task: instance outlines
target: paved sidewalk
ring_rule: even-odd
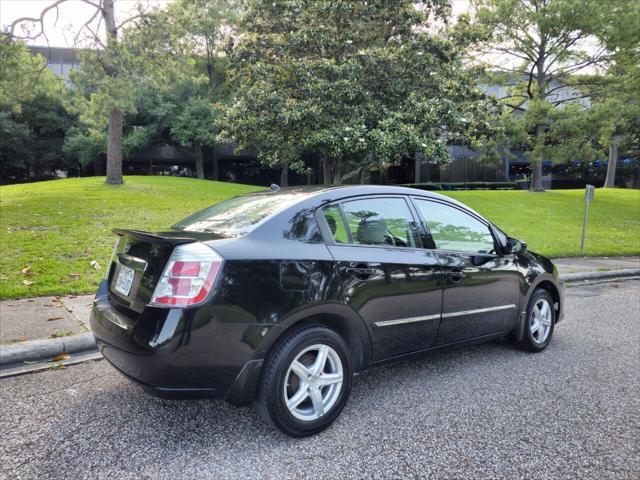
[[[88,324],[93,295],[83,295],[81,296],[55,297],[42,297],[26,299],[0,301],[0,345],[12,344],[30,340],[56,338],[87,332],[89,328]]]
[[[11,300],[0,301],[0,346],[14,344],[30,340],[64,337],[89,331],[89,317],[93,295],[62,297],[42,297],[29,299]],[[609,270],[640,269],[640,256],[633,257],[565,258],[553,259],[561,275],[588,272],[601,272]]]
[[[640,269],[640,256],[634,256],[630,257],[589,257],[563,258],[553,259],[554,264],[556,265],[561,275],[586,272],[593,272],[628,269]]]

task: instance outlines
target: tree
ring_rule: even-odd
[[[239,6],[236,0],[217,1],[205,0],[181,0],[168,7],[168,16],[174,20],[174,27],[178,33],[175,38],[191,46],[190,53],[197,60],[195,69],[181,85],[172,91],[183,99],[176,98],[178,108],[170,119],[172,138],[180,143],[193,149],[196,162],[197,178],[204,178],[202,146],[214,146],[217,139],[217,132],[215,122],[223,105],[229,101],[231,92],[226,81],[227,62],[223,54],[223,48],[230,36],[236,33],[235,27]],[[213,178],[218,180],[218,168],[217,157],[213,158]],[[201,81],[201,59],[204,59],[206,84]]]
[[[576,103],[589,96],[578,90],[588,79],[577,75],[606,61],[610,53],[604,44],[597,41],[597,35],[609,19],[607,3],[598,0],[474,0],[471,17],[461,17],[461,26],[475,28],[475,47],[470,53],[502,83],[506,82],[511,88],[507,96],[502,99],[509,110],[518,116],[527,108],[534,109],[535,113],[529,115],[529,120],[535,119],[534,124],[528,123],[530,138],[528,152],[533,165],[531,191],[543,191],[542,178],[542,156],[554,144],[549,142],[547,132],[554,116],[568,103]]]
[[[136,96],[135,105],[136,113],[128,116],[125,120],[125,144],[131,151],[153,142],[164,143],[176,142],[192,150],[195,158],[197,178],[204,178],[203,146],[214,146],[217,136],[215,123],[218,113],[215,103],[215,89],[212,90],[204,76],[199,76],[188,77],[166,89],[141,88]],[[214,166],[214,178],[218,174]]]
[[[221,119],[222,137],[237,142],[240,147],[256,146],[261,161],[283,169],[282,180],[289,168],[302,172],[307,168],[303,157],[313,154],[319,157],[325,183],[340,183],[360,175],[361,182],[372,166],[393,162],[420,151],[433,162],[448,160],[446,144],[453,140],[469,140],[485,127],[489,103],[475,87],[476,83],[462,65],[456,42],[429,32],[429,27],[436,20],[445,18],[448,11],[444,1],[419,2],[418,9],[410,0],[354,2],[296,0],[280,2],[262,0],[248,5],[241,19],[241,34],[229,51],[232,82],[237,89],[235,100]]]
[[[66,113],[63,107],[64,86],[63,81],[46,68],[46,60],[41,56],[31,54],[22,42],[12,40],[4,34],[0,34],[0,124],[0,173],[2,177],[31,178],[52,175],[55,168],[65,168],[67,160],[62,149],[63,140],[72,120]]]
[[[80,48],[81,67],[73,78],[84,101],[78,98],[72,110],[80,115],[82,121],[91,129],[102,129],[107,126],[107,168],[106,183],[111,184],[122,184],[123,126],[123,114],[131,108],[131,97],[135,86],[142,82],[170,81],[172,69],[166,65],[180,57],[158,49],[168,43],[158,41],[158,37],[166,33],[159,21],[166,20],[156,14],[153,25],[149,23],[147,14],[140,8],[137,13],[118,23],[115,10],[115,0],[81,0],[96,9],[75,37]],[[10,26],[8,33],[11,38],[34,39],[46,35],[44,31],[44,17],[54,11],[57,17],[59,5],[69,0],[55,0],[43,10],[38,18],[24,17],[16,19]],[[102,39],[99,30],[103,22],[106,40]],[[18,26],[22,27],[22,34],[16,33]],[[97,27],[92,23],[99,18]]]
[[[597,128],[597,133],[600,144],[608,150],[608,165],[604,187],[614,187],[620,147],[636,154],[640,151],[640,77],[640,50],[637,45],[640,34],[640,3],[623,0],[612,0],[608,5],[611,19],[599,33],[599,37],[612,53],[612,61],[604,77],[590,83],[583,89],[595,101],[591,113],[591,124]]]

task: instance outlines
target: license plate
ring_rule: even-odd
[[[124,296],[128,296],[132,285],[135,273],[133,269],[121,265],[121,267],[116,281],[115,290],[119,293],[123,294]]]

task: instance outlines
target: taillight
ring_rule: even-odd
[[[214,250],[202,243],[190,243],[175,247],[162,275],[155,288],[150,304],[157,306],[192,306],[204,301],[213,285],[223,260]]]

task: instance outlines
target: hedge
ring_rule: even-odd
[[[424,190],[458,190],[462,189],[471,190],[484,190],[488,189],[492,190],[503,189],[517,189],[517,182],[464,182],[442,183],[428,183],[417,183],[405,184],[402,186]]]

